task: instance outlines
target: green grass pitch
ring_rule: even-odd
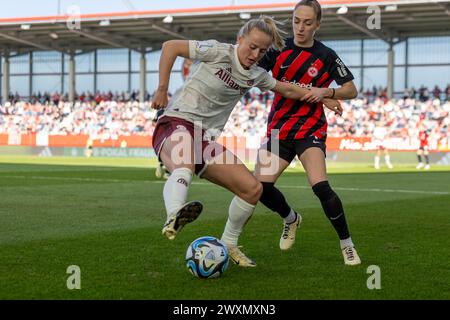
[[[154,161],[143,159],[92,159],[9,157],[2,156],[0,162],[0,299],[450,299],[450,167],[435,166],[428,172],[415,170],[414,164],[376,172],[367,164],[330,164],[329,180],[343,202],[352,236],[363,263],[356,267],[344,266],[337,237],[311,190],[301,169],[290,169],[280,178],[278,185],[289,201],[304,216],[295,247],[286,253],[279,250],[278,243],[282,228],[281,219],[260,204],[239,240],[244,252],[257,262],[257,268],[245,269],[232,264],[220,278],[208,280],[196,279],[188,273],[183,259],[189,242],[200,236],[209,235],[220,237],[227,217],[227,210],[232,194],[201,179],[195,179],[190,191],[190,199],[201,200],[206,208],[198,220],[185,227],[173,242],[160,235],[165,213],[162,198],[163,182],[154,178]],[[81,290],[67,290],[67,268],[75,264],[81,269]],[[366,271],[371,264],[379,266],[381,274],[381,289],[368,290],[367,281],[371,274]]]

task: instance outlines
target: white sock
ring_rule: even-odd
[[[352,240],[350,236],[349,238],[341,240],[340,239],[340,244],[341,250],[347,247],[354,247],[354,242],[353,244]]]
[[[178,210],[181,206],[185,204],[187,199],[189,186],[192,180],[193,174],[191,170],[187,168],[179,168],[174,170],[167,180],[164,186],[163,193],[164,200],[167,213],[168,216],[172,214]]]
[[[379,156],[375,156],[375,157],[374,161],[375,159],[375,164],[374,164],[376,168],[379,167],[380,159],[380,157]]]
[[[390,157],[391,156],[387,155],[385,157],[385,162],[389,167],[391,165],[390,161]]]
[[[288,216],[284,218],[284,222],[288,224],[292,223],[296,220],[297,216],[295,212],[294,212],[292,208]]]
[[[238,242],[238,239],[245,225],[251,216],[255,208],[255,206],[248,203],[239,197],[235,196],[231,202],[229,208],[229,214],[227,222],[221,239],[228,245],[236,246]]]

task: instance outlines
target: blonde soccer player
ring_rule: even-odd
[[[237,246],[238,238],[245,224],[251,216],[262,192],[262,185],[236,156],[215,140],[223,129],[235,105],[250,88],[257,87],[263,91],[272,90],[292,99],[299,99],[310,91],[295,85],[278,81],[263,69],[256,65],[271,47],[280,48],[285,45],[277,22],[269,17],[262,17],[248,21],[239,31],[236,44],[221,43],[214,40],[202,41],[174,40],[165,42],[162,49],[159,68],[159,85],[152,102],[153,108],[166,108],[163,116],[159,118],[153,136],[153,145],[158,156],[171,174],[164,186],[163,195],[167,216],[162,232],[168,239],[174,239],[183,226],[195,220],[201,212],[203,207],[199,201],[187,201],[189,188],[194,174],[229,190],[235,195],[229,207],[228,218],[222,237],[228,248],[230,257],[235,263],[245,267],[252,267],[256,265],[254,261],[247,257]],[[181,89],[168,102],[167,93],[170,75],[176,57],[183,57],[193,60],[190,74]],[[313,102],[323,99],[320,93],[316,93],[308,98]],[[330,99],[329,108],[340,108],[340,103]]]

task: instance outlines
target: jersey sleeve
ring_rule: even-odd
[[[209,62],[214,61],[217,59],[219,52],[219,42],[215,40],[209,40],[201,41],[189,40],[189,58],[193,60],[199,60],[205,62]]]
[[[354,76],[343,62],[333,50],[331,50],[330,55],[331,63],[330,67],[330,71],[329,73],[333,80],[339,85],[341,85],[354,79]]]
[[[271,76],[268,72],[262,69],[260,69],[261,71],[261,73],[257,79],[255,86],[259,88],[262,91],[272,90],[276,85],[277,80]]]
[[[279,52],[275,50],[272,49],[267,52],[262,59],[258,62],[258,66],[268,71],[272,70],[275,65],[277,56],[278,56]]]

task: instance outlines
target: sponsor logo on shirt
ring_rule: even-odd
[[[342,61],[338,58],[334,61],[338,64],[338,66],[337,70],[340,76],[343,77],[347,76],[348,74],[346,67]]]
[[[240,86],[232,79],[231,68],[232,67],[230,67],[223,69],[224,68],[219,69],[215,74],[216,78],[217,77],[225,83],[228,87],[232,89],[239,90],[241,94],[244,94],[248,88],[244,88]],[[248,81],[252,81],[254,80],[250,80]]]
[[[300,83],[294,80],[293,81],[289,81],[284,77],[282,77],[281,80],[282,82],[289,83],[296,85],[302,88],[312,88],[312,83],[304,84],[306,83]]]

